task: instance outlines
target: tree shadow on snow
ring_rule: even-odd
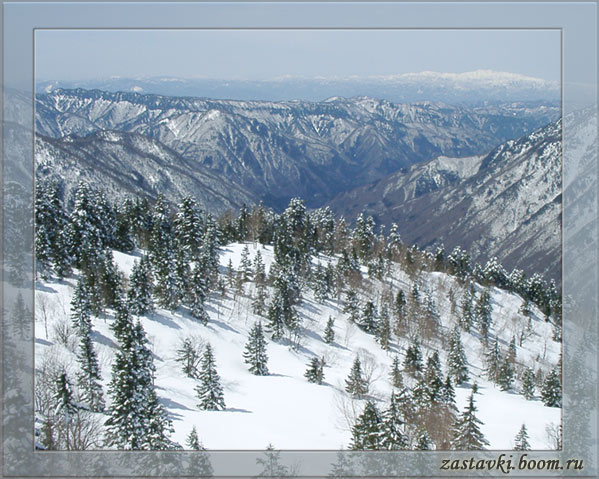
[[[150,320],[155,321],[159,323],[172,329],[180,329],[182,328],[171,319],[159,313],[154,312],[154,313],[146,317]]]

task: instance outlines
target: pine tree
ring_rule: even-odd
[[[422,362],[422,354],[419,340],[416,338],[410,346],[408,346],[404,360],[403,365],[406,372],[414,377],[419,376],[422,371],[423,367]]]
[[[198,451],[203,449],[202,448],[201,443],[200,443],[196,428],[195,424],[186,439],[186,445],[187,445],[189,449]]]
[[[89,288],[86,279],[80,276],[78,279],[71,301],[71,316],[72,322],[77,331],[87,331],[92,328],[91,317],[91,305]]]
[[[350,394],[355,397],[360,397],[368,393],[368,386],[366,380],[362,376],[361,364],[360,360],[358,356],[356,356],[350,374],[346,380],[346,386],[345,390]]]
[[[390,377],[392,386],[398,389],[402,389],[404,386],[403,378],[402,374],[400,370],[399,361],[399,356],[395,355],[392,363]]]
[[[60,197],[58,186],[54,183],[41,180],[36,182],[35,199],[35,241],[34,245],[36,258],[36,266],[43,277],[47,277],[49,273],[53,271],[60,277],[64,277],[70,274],[72,260],[67,249],[65,234],[67,219]]]
[[[267,368],[268,357],[266,351],[266,340],[265,340],[261,323],[255,323],[250,332],[243,355],[245,363],[249,365],[249,370],[252,374],[261,376],[268,375],[268,366]]]
[[[454,426],[454,437],[451,443],[452,450],[483,450],[485,445],[489,445],[489,443],[480,430],[481,421],[477,418],[475,414],[477,410],[474,404],[473,392],[470,394],[468,404],[463,412]]]
[[[177,206],[177,211],[173,223],[175,237],[179,246],[187,258],[193,257],[197,256],[200,246],[202,240],[203,230],[202,214],[199,206],[196,200],[190,196],[185,196]]]
[[[502,360],[497,373],[497,383],[502,391],[508,391],[512,386],[514,374],[513,366],[508,357],[507,357]]]
[[[350,447],[353,450],[377,450],[381,448],[383,422],[380,414],[373,401],[367,401],[363,411],[352,428],[352,441]]]
[[[249,260],[249,255],[250,255],[247,243],[242,250],[241,256],[240,260],[239,271],[244,282],[249,280],[252,272],[250,258]]]
[[[474,317],[478,324],[480,332],[485,342],[487,341],[492,319],[491,312],[492,314],[492,306],[490,302],[490,296],[489,291],[485,288],[482,292],[474,308]]]
[[[189,470],[193,471],[194,475],[201,476],[212,477],[213,473],[214,473],[212,465],[209,458],[206,453],[206,448],[204,447],[199,439],[195,424],[186,439],[186,446],[190,449],[197,452],[191,456]]]
[[[121,307],[117,314],[121,316],[119,320],[120,327],[115,332],[120,348],[115,357],[112,368],[112,378],[108,388],[112,399],[108,412],[109,417],[105,424],[107,428],[106,435],[107,445],[126,450],[159,450],[172,448],[173,444],[168,437],[172,430],[172,426],[155,393],[154,380],[155,369],[151,352],[148,348],[145,333],[139,321],[133,326],[127,310]]]
[[[262,283],[257,283],[256,289],[255,296],[252,302],[252,309],[253,313],[257,315],[262,316],[266,308],[266,304],[267,294],[265,285]]]
[[[346,296],[343,308],[343,313],[349,314],[349,318],[350,322],[358,323],[359,313],[359,301],[356,292],[352,290],[347,290]]]
[[[536,377],[534,371],[530,367],[525,369],[522,375],[522,384],[521,393],[525,399],[530,400],[534,399],[535,395],[536,383]]]
[[[440,399],[441,403],[448,407],[452,412],[453,410],[457,411],[455,401],[455,392],[450,375],[448,374],[442,387],[440,395]]]
[[[464,331],[469,332],[472,326],[474,319],[473,297],[473,293],[471,288],[467,288],[462,297],[460,305],[461,309],[460,322],[460,326]]]
[[[254,282],[258,285],[263,285],[266,280],[265,266],[262,257],[262,255],[259,248],[254,256],[253,265],[254,270],[253,272]]]
[[[464,349],[461,341],[460,332],[457,325],[452,332],[450,339],[450,350],[448,358],[448,366],[449,374],[458,385],[467,381],[469,377],[466,357]]]
[[[327,276],[326,272],[321,263],[319,262],[316,267],[316,269],[313,274],[312,285],[314,292],[315,299],[321,304],[329,298],[330,290],[330,285]]]
[[[335,336],[334,327],[334,322],[333,318],[329,316],[326,327],[324,331],[324,339],[325,343],[330,344],[334,341]]]
[[[321,385],[324,378],[324,374],[323,370],[325,365],[325,361],[324,358],[319,358],[315,357],[311,359],[311,360],[307,370],[304,375],[309,382],[314,383]]]
[[[427,432],[425,428],[420,428],[417,432],[417,438],[416,443],[414,447],[415,450],[423,451],[430,450],[434,450],[434,443],[428,432]]]
[[[290,268],[286,267],[276,269],[274,281],[274,296],[268,311],[268,328],[272,334],[272,339],[276,340],[281,338],[285,330],[295,331],[299,324],[299,318],[294,306],[299,296],[299,287],[296,276]]]
[[[82,399],[88,406],[91,411],[96,412],[103,411],[105,406],[102,387],[100,382],[101,378],[99,365],[91,337],[91,328],[79,329],[78,334],[80,338],[79,350],[77,356],[77,360],[80,366],[80,371],[77,376],[78,385],[82,393]]]
[[[389,314],[388,309],[385,304],[381,309],[380,318],[377,324],[376,329],[376,339],[379,344],[384,351],[388,351],[390,346],[391,332],[391,328]]]
[[[140,316],[152,311],[154,307],[152,297],[153,283],[150,261],[147,256],[142,256],[139,262],[135,260],[129,279],[129,288],[127,292],[127,303],[131,314]]]
[[[496,336],[493,346],[486,354],[486,371],[489,379],[496,383],[498,378],[499,372],[500,367],[502,362],[502,358],[499,349],[498,340]]]
[[[443,381],[441,373],[441,367],[438,352],[434,351],[427,359],[427,365],[423,376],[423,380],[426,386],[426,400],[428,404],[432,406],[441,402],[441,397],[443,386]]]
[[[193,345],[191,338],[187,337],[183,341],[180,348],[176,352],[175,361],[182,363],[182,369],[186,376],[195,379],[199,379],[199,374],[198,367],[200,359],[197,349]]]
[[[200,402],[197,406],[203,410],[221,410],[225,408],[223,392],[220,382],[220,378],[216,370],[215,361],[210,344],[207,344],[204,352],[200,366],[200,375],[199,377],[200,383],[195,389]]]
[[[528,443],[529,438],[526,426],[522,424],[521,428],[517,435],[516,435],[514,440],[515,442],[514,450],[523,451],[531,449],[529,442]]]
[[[405,293],[400,289],[397,293],[395,299],[393,303],[393,313],[397,322],[402,322],[405,318],[405,311],[407,302],[406,301]]]
[[[55,415],[62,418],[61,420],[64,427],[59,429],[59,435],[58,439],[60,443],[65,444],[65,448],[70,451],[71,447],[71,435],[70,428],[77,410],[77,406],[75,403],[71,384],[67,376],[66,372],[62,372],[56,381],[54,400],[56,407]]]
[[[561,381],[556,369],[554,369],[546,376],[541,389],[541,399],[546,406],[553,407],[562,407],[562,400]]]
[[[407,438],[405,432],[405,418],[403,417],[401,396],[399,392],[392,391],[389,406],[382,416],[382,435],[380,444],[381,449],[392,450],[401,450],[407,448]]]
[[[204,325],[208,324],[209,320],[209,316],[205,308],[205,302],[207,298],[209,289],[208,286],[208,280],[205,274],[205,265],[200,259],[193,269],[192,276],[189,286],[189,296],[188,301],[190,309],[190,316]]]

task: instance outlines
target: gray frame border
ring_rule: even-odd
[[[8,477],[101,476],[185,477],[206,474],[194,464],[194,452],[42,452],[33,450],[32,352],[33,270],[32,240],[33,102],[33,29],[38,28],[236,28],[318,29],[365,28],[446,29],[537,28],[562,30],[562,78],[563,110],[565,115],[585,106],[592,110],[591,118],[597,119],[597,2],[556,2],[433,2],[419,3],[386,1],[373,3],[359,2],[181,2],[168,4],[160,2],[97,3],[69,2],[3,2],[3,250],[3,474]],[[563,209],[563,274],[564,312],[564,448],[561,454],[550,451],[529,453],[528,459],[585,458],[584,471],[559,471],[558,475],[597,476],[597,407],[597,148],[580,156],[575,147],[568,148],[574,132],[566,121],[564,126]],[[348,476],[454,476],[465,475],[438,470],[443,458],[498,458],[498,451],[471,454],[459,452],[342,453],[361,464],[360,470],[348,471]],[[255,461],[264,451],[208,451],[216,476],[245,477],[260,473]],[[335,451],[281,451],[281,461],[302,476],[326,477],[338,457]],[[15,324],[12,311],[19,294],[29,312],[25,324]],[[510,475],[550,475],[539,471],[514,472]],[[501,475],[500,471],[472,471],[480,475]],[[135,14],[145,7],[143,21]],[[580,217],[584,210],[586,221],[581,228]],[[15,272],[22,282],[15,287]]]

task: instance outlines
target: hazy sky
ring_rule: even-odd
[[[560,33],[556,30],[37,30],[35,37],[36,80],[83,80],[115,76],[126,77],[148,76],[201,77],[224,79],[269,79],[286,75],[316,77],[384,75],[422,71],[461,72],[482,69],[505,71],[556,81],[560,80]]]

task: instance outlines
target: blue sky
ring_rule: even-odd
[[[425,71],[458,72],[486,69],[512,72],[554,81],[560,80],[560,33],[556,30],[37,30],[35,37],[36,80],[82,80],[112,77],[164,76],[187,78],[200,77],[222,79],[270,79],[287,75],[307,77],[333,77],[383,75]]]

